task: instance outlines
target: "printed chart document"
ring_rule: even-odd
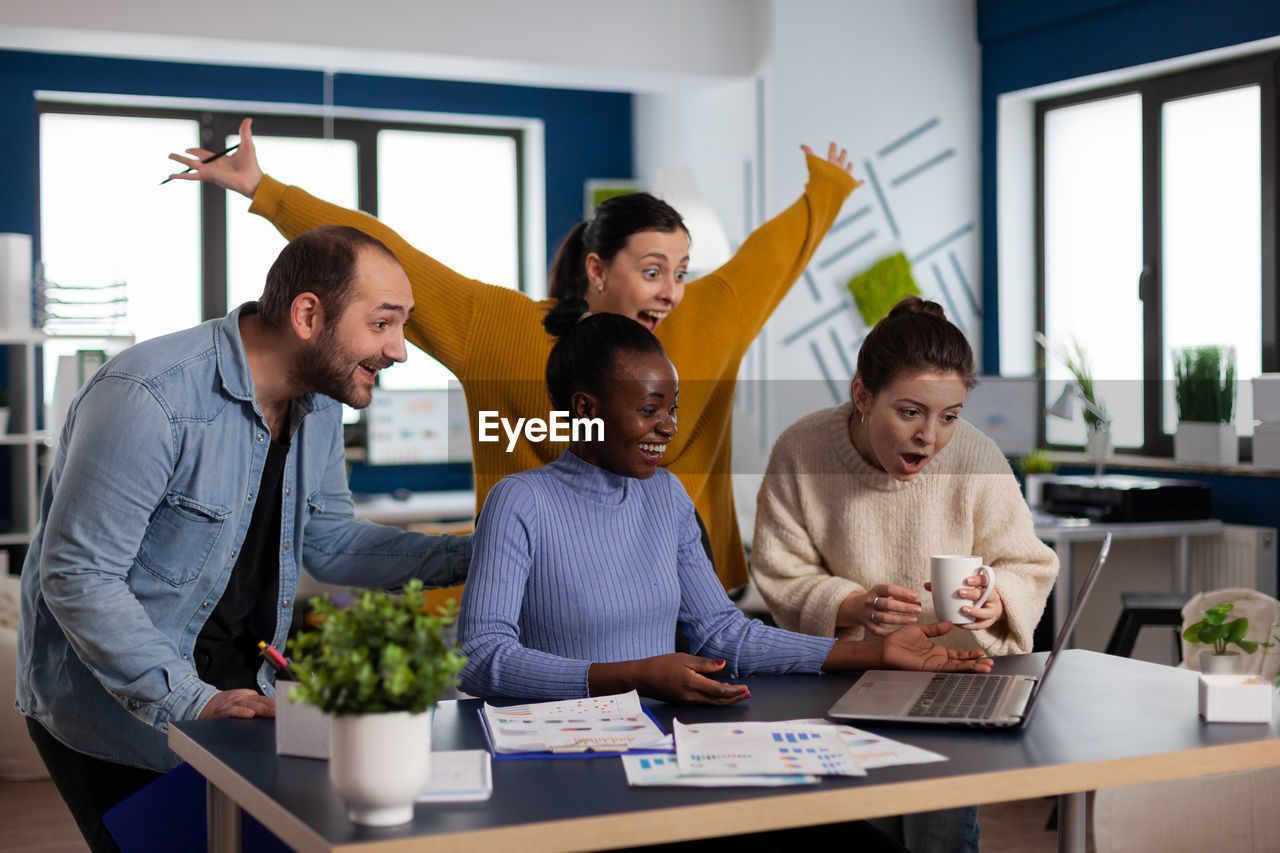
[[[666,786],[709,787],[772,787],[815,784],[820,780],[817,775],[756,775],[752,776],[730,775],[681,775],[676,756],[670,755],[622,755],[622,760],[628,784],[633,787]]]
[[[494,708],[486,702],[480,711],[489,741],[496,755],[537,753],[568,754],[591,751],[616,753],[634,749],[669,749],[669,739],[643,708],[635,690],[624,694]]]
[[[777,775],[862,776],[866,773],[834,726],[804,726],[778,722],[752,722],[685,725],[675,719],[673,726],[679,770],[684,775]]]
[[[865,769],[874,769],[899,765],[929,763],[948,760],[946,756],[847,725],[839,724],[823,719],[792,720],[787,725],[812,726],[829,726],[838,732],[860,765]]]

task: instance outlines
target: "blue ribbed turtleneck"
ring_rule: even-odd
[[[473,557],[459,617],[459,634],[469,661],[462,675],[462,688],[473,695],[545,699],[587,696],[589,664],[637,659],[673,652],[677,623],[688,639],[693,653],[726,660],[730,673],[818,671],[834,640],[781,631],[746,618],[726,597],[703,549],[691,501],[677,479],[661,468],[649,479],[628,478],[603,470],[567,451],[551,464],[504,478],[488,495],[477,524]]]

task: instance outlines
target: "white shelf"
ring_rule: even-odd
[[[130,345],[134,339],[132,334],[93,332],[88,330],[81,332],[62,332],[50,333],[33,329],[0,329],[0,346],[39,344],[52,340],[76,340],[114,342]]]
[[[8,434],[0,435],[0,445],[19,445],[36,444],[48,446],[52,445],[53,441],[53,437],[50,433],[43,431],[38,432],[15,434]]]
[[[32,532],[7,532],[5,533],[0,533],[0,546],[13,545],[25,545],[31,542]]]

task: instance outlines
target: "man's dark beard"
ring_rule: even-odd
[[[362,408],[368,405],[369,399],[356,399],[357,391],[353,371],[359,360],[342,346],[337,338],[335,325],[324,324],[313,345],[297,359],[291,371],[291,379],[295,386],[310,392],[323,394],[355,408]]]

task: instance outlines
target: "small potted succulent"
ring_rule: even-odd
[[[317,707],[331,716],[330,777],[354,824],[390,826],[412,821],[415,800],[430,781],[431,713],[438,699],[453,685],[466,660],[449,642],[444,629],[453,622],[453,610],[430,614],[421,582],[412,580],[399,595],[373,590],[353,590],[355,601],[341,608],[326,597],[311,600],[319,626],[289,642],[298,686],[293,689],[292,700]]]
[[[1245,638],[1249,625],[1248,619],[1242,616],[1227,622],[1228,616],[1234,605],[1229,602],[1221,602],[1205,610],[1202,619],[1186,627],[1182,636],[1189,642],[1213,646],[1212,651],[1202,650],[1199,655],[1200,669],[1203,674],[1234,674],[1241,671],[1243,658],[1238,651],[1228,651],[1228,645],[1234,645],[1248,654],[1253,654],[1261,645],[1268,646]]]
[[[1232,421],[1235,395],[1235,350],[1229,346],[1199,346],[1174,350],[1175,395],[1179,420],[1174,437],[1174,456],[1180,461],[1213,465],[1235,465],[1238,460],[1238,441]]]

